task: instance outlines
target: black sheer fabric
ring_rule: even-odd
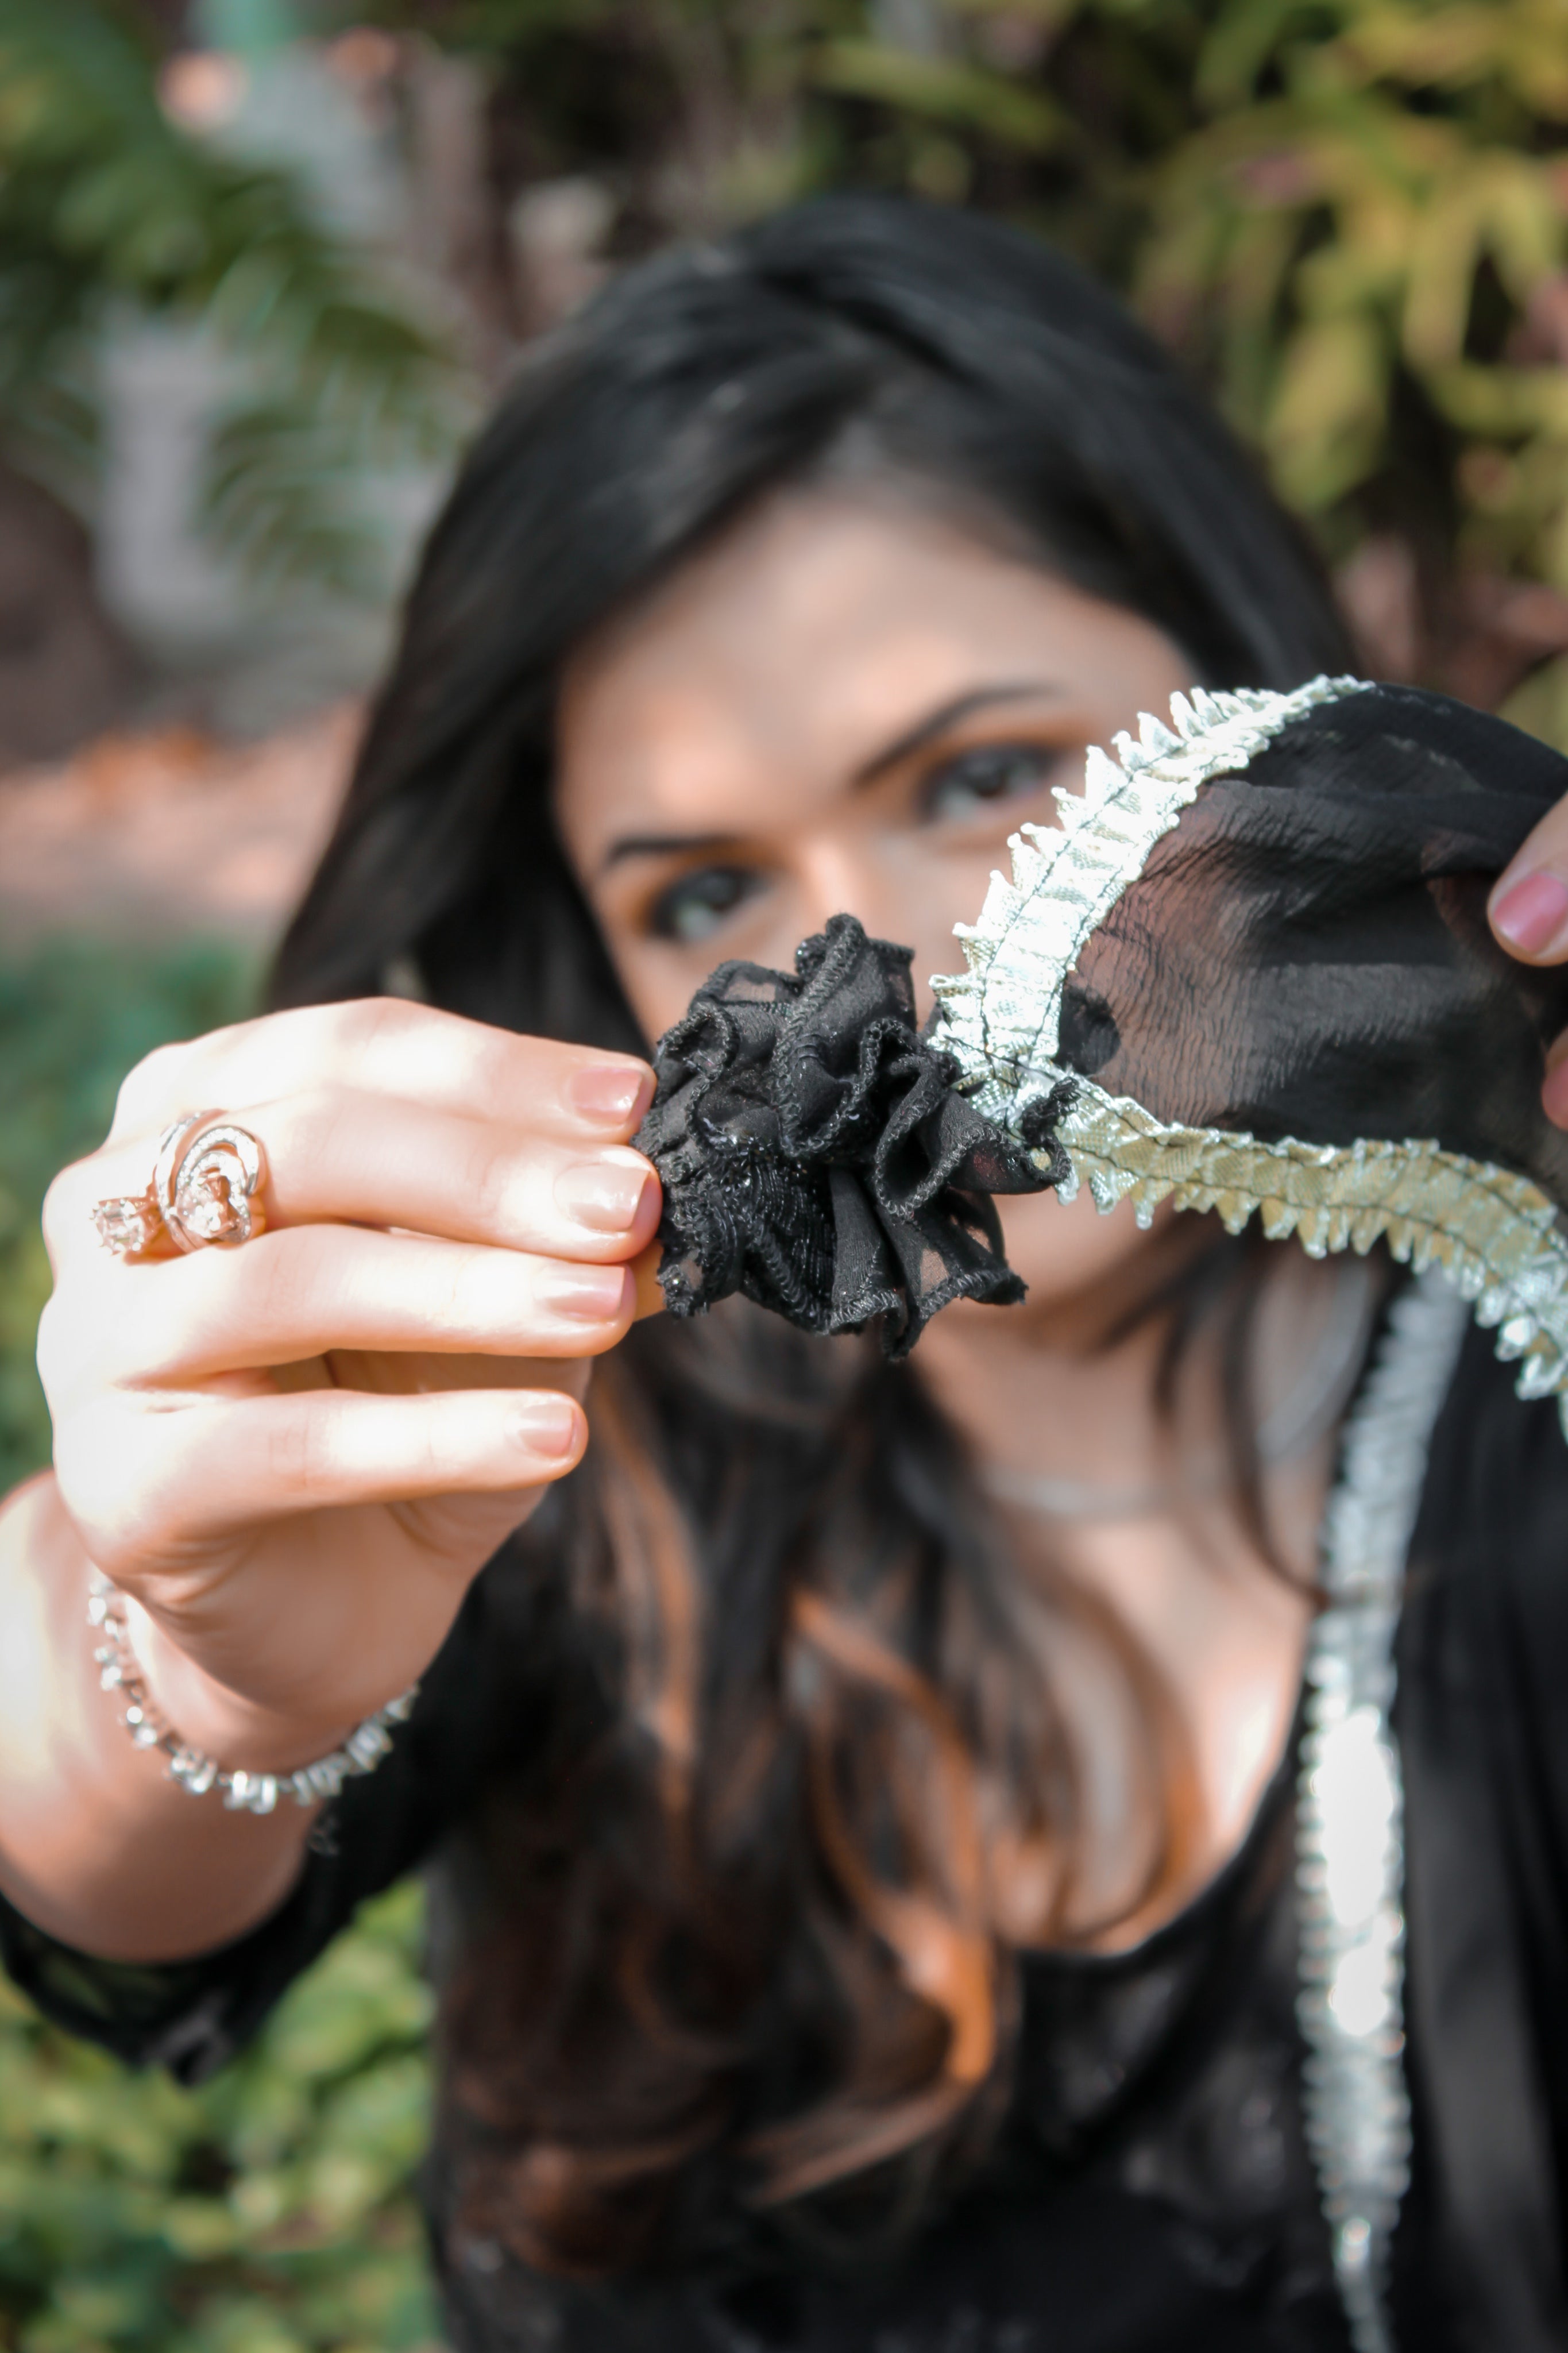
[[[1568,968],[1536,972],[1511,960],[1492,940],[1484,913],[1489,887],[1540,816],[1568,792],[1568,760],[1502,722],[1417,690],[1373,685],[1296,717],[1239,773],[1209,780],[1092,933],[1064,990],[1058,1064],[1068,1076],[1016,1140],[977,1113],[935,1028],[916,1035],[907,950],[870,939],[848,914],[799,948],[795,976],[737,962],[718,968],[656,1051],[658,1090],[638,1140],[666,1187],[662,1282],[672,1311],[687,1315],[737,1290],[814,1333],[855,1329],[879,1315],[889,1353],[906,1354],[931,1316],[954,1297],[1016,1301],[991,1195],[1041,1189],[1066,1174],[1053,1129],[1079,1076],[1176,1124],[1323,1145],[1416,1140],[1516,1169],[1568,1203],[1568,1136],[1547,1122],[1539,1100],[1546,1045],[1568,1022]]]
[[[658,1089],[636,1144],[655,1164],[665,1193],[660,1281],[672,1313],[689,1316],[737,1292],[814,1333],[854,1332],[878,1317],[888,1354],[904,1356],[934,1313],[961,1296],[1006,1303],[1023,1297],[1023,1286],[1006,1265],[992,1194],[1038,1191],[1058,1179],[953,1090],[956,1065],[916,1033],[910,950],[869,938],[855,917],[841,914],[798,948],[794,976],[739,961],[720,965],[654,1052]]]
[[[1568,760],[1501,721],[1417,690],[1376,686],[1314,708],[1290,723],[1238,775],[1208,782],[1090,936],[1063,997],[1060,1064],[1169,1122],[1340,1146],[1367,1139],[1417,1139],[1517,1169],[1558,1200],[1568,1200],[1568,1136],[1549,1124],[1539,1102],[1545,1048],[1568,1020],[1568,970],[1535,971],[1510,959],[1491,937],[1485,917],[1489,889],[1531,828],[1568,790]]]

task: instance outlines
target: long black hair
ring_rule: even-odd
[[[468,458],[425,551],[392,672],[378,699],[339,827],[277,961],[279,1003],[371,992],[395,957],[414,955],[438,1002],[485,1018],[600,1044],[637,1045],[637,1032],[560,849],[551,816],[554,702],[563,663],[585,637],[771,489],[799,481],[843,456],[959,491],[1081,586],[1144,615],[1184,648],[1205,683],[1287,687],[1347,662],[1344,637],[1315,563],[1237,447],[1172,363],[1105,292],[1064,259],[1023,234],[944,207],[841,196],[784,214],[721,243],[681,249],[629,272],[531,359]]]
[[[444,2128],[459,2152],[460,2215],[537,2264],[585,2271],[672,2257],[732,2232],[737,2211],[816,2211],[829,2191],[863,2215],[868,2182],[901,2214],[983,2135],[1006,2090],[1018,1946],[1061,1923],[1079,1817],[1076,1764],[1051,1695],[1052,1627],[1095,1619],[1089,1598],[1026,1588],[988,1529],[955,1443],[913,1380],[853,1343],[811,1344],[747,1310],[695,1327],[647,1324],[595,1371],[590,1458],[524,1544],[529,1687],[549,1719],[531,1773],[487,1819],[501,1918],[450,1992]],[[1070,580],[1152,620],[1187,651],[1195,680],[1286,688],[1348,659],[1318,567],[1244,457],[1162,351],[1076,268],[1024,235],[943,208],[846,196],[632,269],[531,358],[467,462],[428,544],[337,829],[278,959],[279,1004],[373,993],[410,959],[436,1004],[515,1029],[635,1050],[642,1041],[557,838],[552,811],[554,707],[563,666],[584,638],[773,490],[868,474],[937,491]],[[1161,1299],[1174,1348],[1205,1312],[1230,1317],[1223,1358],[1237,1395],[1251,1243],[1223,1239]],[[1121,1645],[1162,1828],[1150,1848],[1150,1884],[1177,1873],[1184,1809],[1180,1764],[1154,1682]]]

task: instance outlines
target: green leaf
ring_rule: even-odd
[[[1287,344],[1266,428],[1265,442],[1282,495],[1306,513],[1324,509],[1365,478],[1377,459],[1386,422],[1390,369],[1387,343],[1373,319],[1352,312],[1303,324]]]
[[[310,579],[340,594],[384,595],[385,565],[374,513],[384,472],[448,459],[473,417],[473,390],[447,333],[380,278],[371,261],[321,229],[289,175],[237,163],[196,143],[167,121],[158,106],[150,61],[120,25],[87,0],[6,0],[0,32],[0,440],[17,463],[44,472],[55,487],[90,471],[96,387],[88,358],[110,303],[126,301],[151,316],[204,323],[236,354],[253,383],[240,461],[232,439],[216,450],[206,518],[217,541],[275,581]]]
[[[818,89],[839,95],[872,100],[922,119],[980,135],[1029,153],[1042,153],[1056,148],[1068,134],[1070,126],[1064,112],[1047,94],[977,67],[865,40],[843,39],[824,44],[815,55],[811,75]]]

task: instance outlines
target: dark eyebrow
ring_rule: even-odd
[[[696,835],[677,834],[620,837],[613,843],[600,862],[601,873],[630,857],[655,857],[739,848],[738,838],[725,834]]]
[[[1034,680],[986,686],[958,696],[929,714],[906,733],[875,755],[857,771],[851,782],[855,788],[863,786],[921,749],[975,711],[999,702],[1060,694],[1060,685],[1047,680]]]
[[[939,707],[857,770],[851,779],[851,789],[859,789],[946,732],[975,711],[1000,702],[1058,694],[1061,689],[1048,679],[1001,683],[971,691]],[[668,856],[741,849],[739,838],[726,834],[624,836],[614,841],[600,862],[601,874],[629,858]]]

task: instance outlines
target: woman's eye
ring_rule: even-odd
[[[762,888],[761,878],[752,871],[737,867],[713,866],[686,873],[658,895],[648,919],[648,929],[654,936],[683,944],[701,942],[718,928],[734,909]]]
[[[1041,792],[1060,762],[1060,753],[1053,747],[1013,744],[979,747],[942,764],[927,780],[924,796],[924,813],[931,822],[972,817],[980,807]]]

